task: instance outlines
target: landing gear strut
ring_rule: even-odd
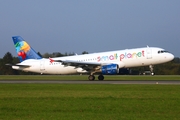
[[[153,65],[149,65],[150,70],[152,77],[154,74],[153,69]]]

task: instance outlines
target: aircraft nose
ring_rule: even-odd
[[[174,59],[174,55],[170,53],[169,54],[167,57],[169,60],[170,61]]]

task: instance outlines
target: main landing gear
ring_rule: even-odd
[[[88,79],[91,81],[95,80],[95,76],[93,75],[89,75]]]
[[[93,75],[89,75],[88,79],[91,81],[95,80],[95,76]],[[101,73],[98,77],[98,80],[104,80],[104,77]]]

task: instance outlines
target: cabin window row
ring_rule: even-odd
[[[98,60],[95,58],[91,59],[88,59],[78,60],[79,62],[88,61]]]

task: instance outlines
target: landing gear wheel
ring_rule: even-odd
[[[99,75],[98,78],[98,80],[104,80],[104,76],[103,75]]]
[[[95,76],[93,75],[89,75],[88,79],[91,81],[95,80]]]

